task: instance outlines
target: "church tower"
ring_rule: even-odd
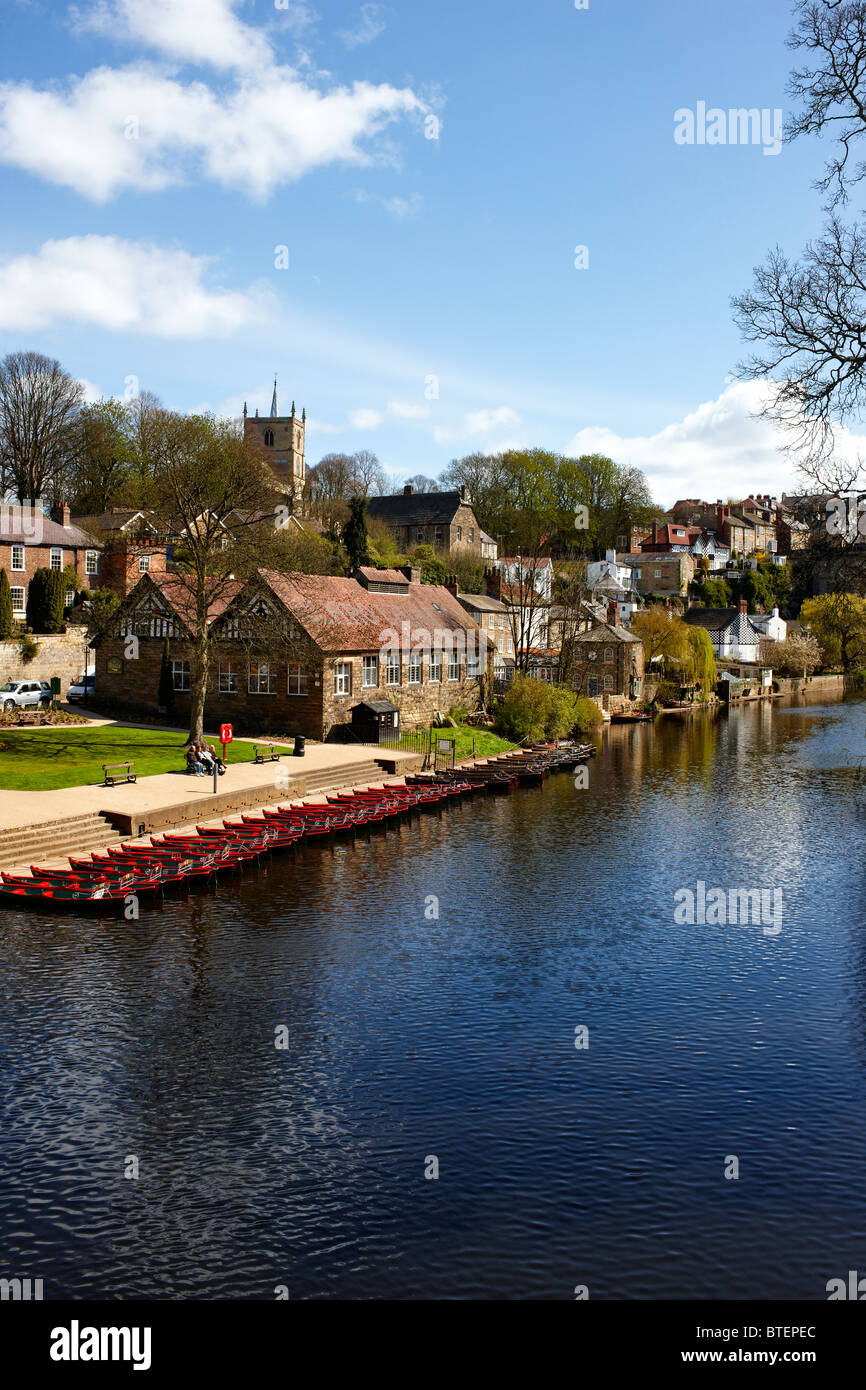
[[[290,415],[283,416],[279,414],[276,376],[270,414],[261,418],[257,410],[254,417],[248,416],[246,402],[243,413],[245,438],[253,438],[275,475],[279,490],[295,510],[299,509],[303,496],[305,481],[305,438],[306,410],[298,417],[293,401]]]

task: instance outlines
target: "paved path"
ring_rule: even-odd
[[[141,778],[137,783],[107,788],[100,785],[34,791],[0,790],[0,830],[29,827],[93,812],[112,811],[135,812],[181,805],[201,796],[203,806],[213,794],[213,777],[196,777],[180,771]],[[333,771],[367,759],[385,757],[399,765],[406,760],[412,765],[414,754],[366,745],[307,743],[305,758],[284,757],[278,762],[229,764],[225,776],[218,779],[218,792],[225,793],[261,789],[263,806],[291,796],[291,788],[278,790],[276,778],[281,769],[283,778]]]

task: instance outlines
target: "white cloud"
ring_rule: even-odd
[[[428,405],[397,400],[390,400],[386,408],[387,414],[395,418],[406,420],[423,420],[429,417],[430,409]]]
[[[173,59],[208,64],[221,69],[248,68],[273,62],[271,46],[263,32],[244,23],[235,12],[239,7],[239,0],[99,0],[89,5],[72,7],[71,18],[74,28],[92,31],[113,39],[133,41],[158,50]]]
[[[376,429],[383,422],[384,416],[381,412],[367,408],[361,408],[350,412],[348,418],[349,427],[360,430]]]
[[[465,442],[490,452],[511,447],[520,447],[524,441],[519,436],[522,426],[521,417],[512,407],[504,406],[492,409],[481,409],[467,413],[457,428],[436,427],[433,432],[436,443],[442,445],[453,445]]]
[[[729,385],[716,399],[701,404],[683,419],[649,436],[623,436],[606,427],[591,427],[579,430],[566,445],[566,452],[574,456],[594,452],[606,454],[623,464],[637,466],[645,472],[657,499],[669,506],[680,497],[701,496],[706,500],[748,495],[756,490],[773,494],[795,490],[798,485],[794,459],[779,450],[783,440],[770,421],[755,418],[766,398],[766,388],[761,382],[740,382]],[[841,430],[837,440],[839,449],[847,454],[866,452],[866,440]]]
[[[339,30],[338,34],[345,46],[350,49],[371,43],[384,32],[386,27],[383,16],[385,7],[376,3],[364,3],[361,7],[359,20],[354,28],[349,30]]]
[[[420,194],[412,194],[407,197],[401,195],[387,196],[369,193],[364,190],[356,190],[354,195],[356,203],[363,204],[376,202],[399,220],[405,220],[418,214],[423,201]]]
[[[268,66],[257,72],[240,72],[234,89],[219,92],[200,81],[184,83],[145,64],[133,64],[121,70],[103,66],[62,86],[39,89],[28,83],[0,83],[0,160],[98,201],[106,201],[126,189],[153,192],[200,175],[261,200],[312,170],[338,162],[367,167],[375,161],[362,143],[376,137],[390,122],[425,109],[412,90],[365,82],[321,90],[289,67]]]
[[[40,330],[65,321],[90,325],[114,332],[130,332],[162,338],[227,337],[248,324],[259,323],[269,316],[269,291],[263,290],[231,291],[205,285],[210,258],[108,236],[92,235],[45,242],[36,255],[22,255],[0,262],[0,329],[13,332]]]

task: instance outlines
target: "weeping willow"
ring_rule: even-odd
[[[714,652],[708,632],[700,626],[695,626],[688,629],[687,646],[685,661],[689,681],[700,687],[705,701],[716,683],[717,676]]]

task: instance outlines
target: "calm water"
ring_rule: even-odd
[[[819,706],[748,708],[723,717],[608,730],[585,791],[564,774],[510,797],[477,798],[341,844],[301,849],[210,889],[146,908],[139,923],[5,913],[0,937],[0,1275],[44,1277],[46,1298],[271,1298],[280,1284],[295,1298],[569,1298],[580,1283],[596,1298],[824,1298],[826,1279],[866,1268],[866,888],[862,848],[866,703]],[[674,891],[702,879],[710,886],[783,888],[784,924],[775,938],[752,926],[674,926]],[[726,1155],[739,1157],[740,1180],[723,1179]],[[127,1155],[140,1160],[139,1181],[123,1177]],[[577,1026],[590,1028],[589,1050],[574,1048]],[[426,1157],[438,1157],[439,1180],[424,1179]],[[439,898],[439,921],[424,916],[428,894]],[[274,1047],[278,1025],[289,1027],[289,1049]]]

